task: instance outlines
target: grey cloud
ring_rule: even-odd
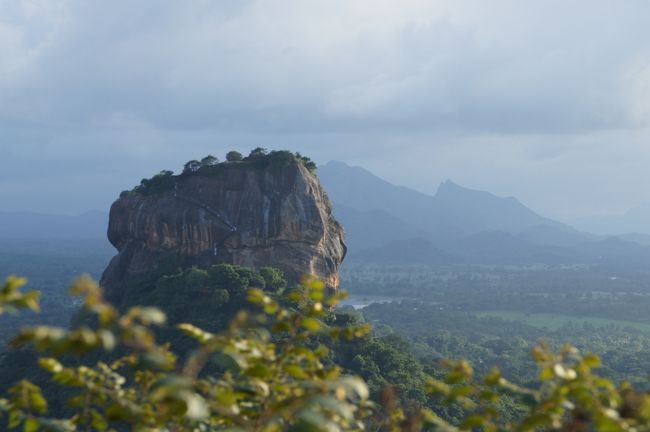
[[[450,177],[462,184],[518,197],[539,211],[565,217],[626,209],[650,198],[643,185],[649,182],[647,141],[650,123],[650,34],[647,30],[650,3],[639,0],[620,2],[592,0],[530,2],[466,0],[249,0],[245,1],[183,0],[102,1],[96,0],[0,0],[0,187],[0,206],[66,212],[107,207],[118,192],[163,168],[178,169],[184,160],[235,148],[245,151],[253,147],[292,148],[309,154],[321,163],[334,158],[367,166],[392,181],[433,193],[438,182]]]
[[[70,0],[54,11],[43,2],[29,13],[14,11],[11,31],[19,36],[2,46],[21,72],[2,86],[1,120],[66,123],[91,123],[122,112],[162,128],[284,131],[367,130],[379,127],[394,130],[418,128],[537,133],[630,126],[629,100],[639,83],[633,72],[648,41],[645,20],[650,4],[634,1],[612,7],[612,2],[575,1],[570,4],[558,1],[522,5],[515,2],[440,1],[391,3],[394,14],[384,1],[358,1],[356,10],[343,1],[321,2],[269,1],[227,2],[141,1],[137,7],[126,1],[103,2]],[[7,1],[2,9],[17,9]]]

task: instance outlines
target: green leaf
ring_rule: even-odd
[[[584,365],[590,368],[597,368],[601,366],[601,362],[600,358],[596,355],[592,354],[588,354],[583,357],[582,361]]]
[[[23,428],[23,432],[35,432],[39,430],[40,426],[39,422],[35,419],[31,418],[29,418],[24,421]]]
[[[556,376],[552,367],[546,367],[541,370],[539,378],[543,381],[547,381],[552,379]]]
[[[470,430],[473,429],[478,428],[481,426],[483,426],[486,420],[483,416],[479,415],[471,415],[464,420],[462,424],[462,429]]]
[[[308,376],[306,372],[298,365],[293,364],[285,366],[284,371],[288,374],[294,378],[299,379],[306,379]]]
[[[248,376],[256,378],[265,378],[269,376],[271,372],[270,368],[263,364],[258,363],[248,368],[245,373]]]
[[[151,324],[158,325],[164,324],[166,320],[166,315],[160,309],[153,307],[135,307],[130,309],[127,316],[139,319],[143,324],[147,325]]]
[[[91,412],[92,420],[92,425],[95,430],[102,431],[106,430],[108,427],[108,422],[106,418],[96,410],[92,410]]]
[[[302,327],[310,331],[316,331],[320,329],[321,325],[319,321],[313,318],[306,318],[301,322]]]

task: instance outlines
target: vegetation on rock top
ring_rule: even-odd
[[[316,171],[316,164],[309,158],[298,153],[294,153],[286,150],[277,150],[269,151],[259,147],[254,149],[245,157],[237,151],[231,151],[227,153],[225,161],[221,162],[214,155],[209,155],[200,160],[190,160],[184,166],[181,174],[175,175],[173,171],[164,170],[148,179],[142,179],[140,184],[129,191],[123,191],[120,197],[135,195],[150,196],[173,190],[178,178],[196,175],[203,176],[220,176],[228,169],[265,169],[269,167],[273,169],[283,169],[295,163],[300,163],[312,173]]]

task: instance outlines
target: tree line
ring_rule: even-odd
[[[387,384],[374,401],[365,381],[330,360],[330,340],[348,341],[369,336],[370,326],[355,321],[333,320],[332,308],[345,296],[341,293],[328,294],[322,283],[312,279],[279,295],[276,291],[249,287],[246,295],[251,307],[236,313],[225,329],[213,333],[189,323],[176,324],[174,329],[196,345],[187,357],[180,358],[168,343],[158,341],[156,328],[164,326],[168,316],[156,307],[134,306],[121,311],[106,301],[100,288],[91,280],[83,277],[74,284],[70,293],[83,299],[83,312],[92,318],[70,329],[40,326],[23,329],[13,341],[13,347],[30,346],[39,352],[39,365],[50,377],[51,385],[64,388],[71,415],[58,417],[48,415],[49,403],[42,388],[23,376],[0,400],[0,414],[4,416],[9,429],[56,431],[96,430],[183,431],[223,430],[262,431],[411,431],[424,430],[465,431],[477,430],[496,431],[581,430],[650,431],[650,396],[624,383],[618,386],[594,373],[601,359],[568,346],[555,353],[543,346],[535,346],[532,356],[539,369],[539,381],[535,387],[522,387],[507,380],[496,368],[477,378],[471,365],[465,360],[443,362],[446,372],[436,377],[425,377],[424,392],[439,402],[436,408],[402,403]],[[25,280],[11,277],[0,290],[0,313],[25,309],[38,310],[38,292],[22,292]],[[118,353],[108,362],[104,357],[87,365],[74,359],[98,353]],[[519,409],[513,416],[502,408],[514,399]],[[214,277],[221,278],[235,275],[227,269],[216,271]],[[197,275],[208,281],[211,272]]]
[[[240,152],[233,150],[227,153],[223,162],[216,156],[208,155],[200,160],[191,160],[185,163],[180,176],[198,175],[202,174],[210,175],[224,168],[236,166],[243,168],[264,169],[268,167],[276,169],[283,169],[294,163],[299,163],[312,173],[316,172],[317,167],[314,161],[298,152],[292,152],[285,150],[277,150],[269,151],[264,148],[258,147],[250,151],[249,156],[243,156]],[[163,170],[150,178],[142,179],[140,183],[131,190],[123,191],[119,196],[143,195],[147,196],[159,194],[173,189],[176,183],[176,174],[170,170]]]

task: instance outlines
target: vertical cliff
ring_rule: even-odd
[[[216,263],[225,263],[253,267],[272,266],[282,270],[290,282],[297,282],[305,275],[312,275],[321,279],[332,289],[339,289],[339,269],[346,253],[343,229],[333,217],[330,202],[316,176],[297,160],[279,167],[273,164],[262,167],[248,163],[225,163],[176,176],[168,176],[164,188],[148,193],[125,193],[111,206],[108,238],[118,251],[105,271],[101,282],[112,299],[118,301],[124,296],[128,280],[151,270],[167,257],[178,257],[186,264],[204,266]]]

